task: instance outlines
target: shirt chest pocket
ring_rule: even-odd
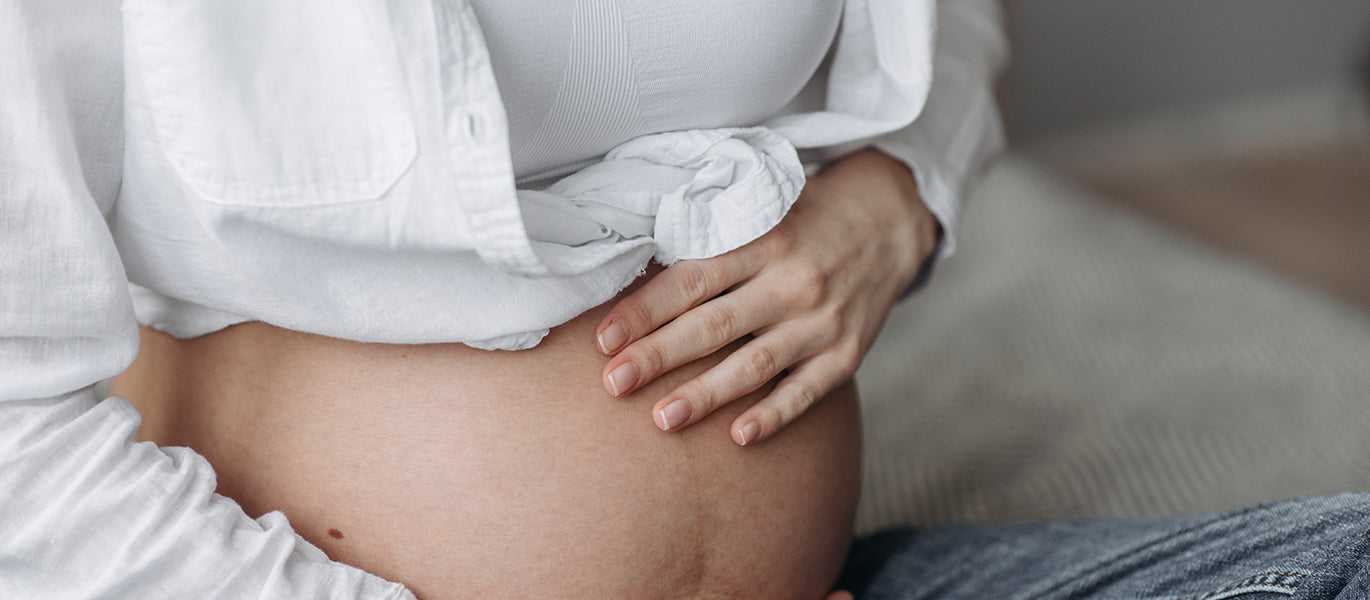
[[[143,103],[151,121],[155,141],[178,176],[200,198],[211,203],[249,207],[308,207],[360,202],[381,198],[404,174],[416,157],[415,133],[395,46],[391,43],[383,4],[358,0],[128,0],[124,3],[126,56],[131,102]]]

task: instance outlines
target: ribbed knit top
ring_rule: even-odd
[[[619,143],[647,134],[679,130],[753,125],[775,114],[808,82],[831,45],[844,5],[840,0],[561,0],[528,3],[503,0],[471,0],[490,50],[493,69],[507,113],[514,173],[522,181],[566,174],[595,161]]]

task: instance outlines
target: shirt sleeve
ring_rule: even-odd
[[[1007,62],[1008,47],[999,0],[939,0],[937,4],[937,28],[934,47],[932,84],[921,114],[910,126],[878,138],[873,146],[908,165],[915,174],[923,200],[942,225],[943,236],[934,257],[924,267],[925,273],[937,262],[951,255],[955,250],[957,218],[968,186],[990,159],[1004,147],[1005,139],[993,90],[996,78]]]
[[[330,560],[293,531],[279,512],[251,520],[233,501],[215,494],[215,475],[206,461],[189,450],[135,442],[139,414],[122,398],[97,399],[92,384],[125,370],[137,353],[138,335],[121,262],[106,224],[117,190],[122,131],[119,2],[112,0],[0,0],[0,491],[0,598],[414,598],[402,587]]]

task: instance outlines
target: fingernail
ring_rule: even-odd
[[[755,422],[750,422],[739,429],[740,445],[744,446],[755,441],[759,437],[760,431],[759,425]]]
[[[597,339],[601,352],[608,354],[612,354],[618,351],[628,341],[628,332],[625,326],[618,322],[613,322],[598,334]]]
[[[687,401],[683,399],[677,399],[659,411],[660,422],[658,424],[662,430],[668,431],[673,427],[683,424],[688,420],[691,414],[691,410]]]
[[[618,396],[630,389],[637,383],[638,373],[634,365],[630,362],[626,362],[612,370],[609,374],[608,378],[614,396]]]

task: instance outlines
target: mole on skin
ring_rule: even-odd
[[[344,534],[339,530],[335,528],[328,530],[328,535],[335,539],[344,539]]]

